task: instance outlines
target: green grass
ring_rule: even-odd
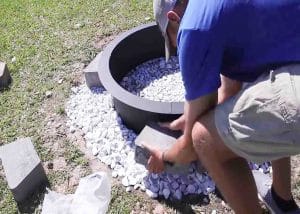
[[[56,109],[56,113],[60,115],[64,115],[66,112],[65,113],[65,108],[62,106],[58,106]]]
[[[10,213],[15,213],[16,211],[16,205],[14,202],[13,196],[10,191],[9,191],[7,187],[7,183],[4,179],[3,177],[0,177],[0,212],[1,214]]]
[[[87,160],[84,158],[84,154],[73,144],[70,142],[65,142],[65,149],[66,147],[64,154],[65,160],[66,158],[67,163],[76,165],[87,166],[88,164]]]
[[[13,79],[13,83],[10,89],[0,92],[0,144],[5,144],[11,142],[19,137],[30,136],[33,140],[36,148],[42,160],[50,160],[53,156],[50,150],[43,145],[42,134],[42,128],[47,121],[44,121],[45,113],[41,110],[46,101],[45,94],[49,89],[52,93],[56,104],[49,110],[59,115],[64,115],[63,104],[68,96],[74,74],[74,69],[72,65],[79,62],[87,65],[99,51],[92,44],[95,39],[113,35],[143,23],[149,22],[149,16],[152,20],[152,2],[148,0],[91,0],[87,1],[81,0],[0,0],[0,60],[7,63]],[[10,193],[4,180],[0,177],[0,213],[17,213],[17,207]],[[76,154],[68,154],[69,160],[78,164],[84,163],[76,149],[70,151]],[[63,84],[58,84],[58,79],[64,79]],[[11,62],[14,57],[16,62]]]
[[[129,214],[137,202],[141,202],[142,199],[132,193],[127,193],[122,186],[112,186],[111,196],[110,207],[108,211],[109,214]]]
[[[71,65],[77,62],[82,62],[86,64],[95,56],[98,51],[91,45],[96,36],[101,37],[117,33],[137,25],[145,21],[145,17],[151,16],[151,4],[147,1],[126,1],[122,0],[116,1],[99,0],[82,1],[76,0],[70,1],[62,0],[38,0],[34,1],[24,0],[4,0],[0,2],[0,60],[7,62],[14,80],[11,90],[1,93],[0,106],[1,117],[0,124],[0,141],[7,143],[13,140],[20,135],[33,135],[36,130],[33,126],[40,115],[39,110],[45,98],[45,93],[48,89],[54,91],[54,94],[67,95],[70,86],[68,81],[63,84],[57,84],[59,78],[69,79],[72,74]],[[16,63],[11,63],[12,57],[16,57]],[[82,27],[76,28],[79,23]]]

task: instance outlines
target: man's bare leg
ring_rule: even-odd
[[[247,162],[246,160],[236,155],[226,147],[219,136],[214,123],[214,115],[212,111],[202,117],[195,125],[193,129],[193,139],[194,147],[202,164],[206,167],[210,175],[216,183],[222,194],[232,208],[237,213],[262,213],[262,210],[259,204],[255,182]]]
[[[283,212],[287,212],[297,210],[298,206],[294,200],[292,195],[291,188],[291,167],[290,158],[284,158],[274,161],[272,161],[273,173],[273,182],[271,191],[273,200],[275,201],[278,206]]]
[[[291,169],[290,158],[284,158],[274,161],[272,161],[273,175],[273,187],[275,191],[282,199],[286,200],[290,200],[292,199],[291,186]]]

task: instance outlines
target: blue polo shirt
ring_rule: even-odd
[[[263,72],[272,66],[282,64],[294,62],[300,62],[300,0],[189,0],[189,1],[187,8],[183,18],[182,18],[178,34],[178,52],[181,72],[186,92],[186,100],[192,100],[217,90],[221,84],[220,79],[220,73],[232,79],[247,82],[253,81]]]

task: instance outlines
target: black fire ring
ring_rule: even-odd
[[[155,58],[164,57],[164,41],[156,24],[152,23],[134,28],[120,35],[107,46],[103,52],[100,62],[101,68],[99,72],[100,81],[107,91],[112,95],[114,107],[122,119],[125,125],[138,133],[150,122],[157,121],[163,122],[173,120],[179,117],[183,112],[183,102],[162,102],[149,100],[135,95],[129,92],[122,87],[119,84],[123,78],[133,69],[137,66],[147,61]]]

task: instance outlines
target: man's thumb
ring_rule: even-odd
[[[154,148],[153,150],[152,146],[149,145],[145,142],[141,142],[142,147],[146,149],[151,153],[153,153]]]

